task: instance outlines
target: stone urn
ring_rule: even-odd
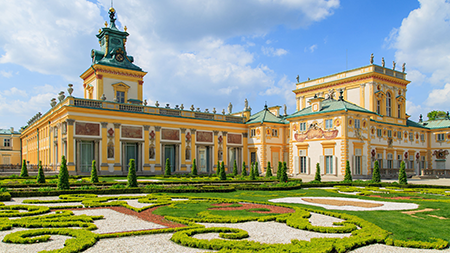
[[[68,88],[69,87],[67,90],[69,94],[69,96],[72,96],[73,90],[72,86],[73,88],[73,84],[68,84]]]
[[[57,104],[56,99],[57,98],[52,98],[51,101],[50,105],[52,106],[50,107],[53,107]]]
[[[59,93],[58,99],[60,102],[64,100],[65,96],[64,93],[66,92],[62,91]]]

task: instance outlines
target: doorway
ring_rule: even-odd
[[[232,172],[232,170],[234,166],[234,162],[236,161],[237,168],[238,170],[238,174],[242,173],[241,172],[241,167],[240,165],[242,161],[241,156],[241,148],[235,147],[231,147],[229,148],[228,165],[228,172]]]
[[[199,162],[198,164],[199,168],[198,169],[200,173],[210,173],[211,171],[210,147],[206,146],[202,146],[198,147],[198,156]]]
[[[94,159],[94,143],[91,141],[81,141],[80,146],[80,172],[88,173],[91,172],[92,166],[92,162]]]
[[[135,161],[135,168],[137,172],[138,164],[138,148],[137,143],[126,143],[125,146],[125,159],[124,163],[126,164],[126,172],[127,170],[128,172],[130,159],[134,159]]]
[[[165,164],[167,159],[169,159],[170,165],[170,170],[171,172],[175,172],[176,164],[176,149],[175,145],[165,145],[164,148],[164,158],[163,165],[165,169]]]

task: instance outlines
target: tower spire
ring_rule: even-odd
[[[115,16],[116,13],[114,8],[112,6],[112,1],[111,3],[111,8],[110,8],[108,13],[110,18],[110,28],[118,29],[117,28],[115,24],[116,19]]]

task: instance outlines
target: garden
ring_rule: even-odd
[[[195,171],[189,175],[165,175],[149,177],[138,177],[133,169],[134,161],[130,161],[130,171],[128,177],[106,177],[97,175],[94,162],[91,177],[69,176],[63,160],[58,177],[47,177],[40,172],[36,178],[28,176],[24,167],[20,176],[0,177],[0,252],[230,252],[392,252],[440,252],[448,248],[450,237],[450,188],[425,185],[409,185],[406,178],[400,178],[398,183],[381,183],[374,171],[374,177],[371,181],[352,180],[350,173],[342,182],[321,182],[320,174],[310,183],[284,178],[285,165],[281,164],[278,170],[280,175],[260,177],[257,171],[257,164],[251,164],[248,174],[226,173],[221,163],[219,172],[214,175],[196,175]]]

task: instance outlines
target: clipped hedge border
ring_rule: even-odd
[[[426,249],[443,249],[448,247],[449,245],[448,241],[438,238],[431,238],[435,240],[434,242],[416,241],[410,241],[396,240],[389,238],[385,240],[386,245],[396,246],[401,247],[415,248]]]

